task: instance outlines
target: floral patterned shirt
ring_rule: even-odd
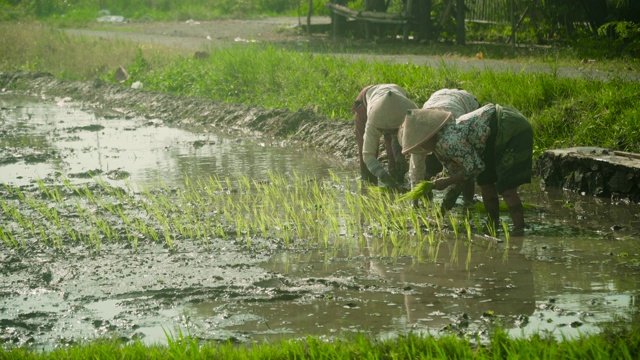
[[[451,112],[455,118],[478,109],[479,104],[475,96],[465,90],[453,89],[448,89],[444,88],[434,92],[424,104],[422,109],[437,109]],[[427,174],[427,169],[426,160],[429,153],[416,148],[411,154],[409,164],[409,176],[412,188],[419,183],[424,180]]]
[[[489,104],[476,110],[461,116],[455,122],[451,122],[443,127],[439,132],[435,153],[438,158],[443,165],[451,174],[463,174],[466,179],[471,179],[477,177],[485,168],[483,157],[485,147],[491,133],[490,124],[490,119],[496,114],[496,106],[493,104]]]

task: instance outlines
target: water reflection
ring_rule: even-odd
[[[435,261],[417,261],[412,257],[392,258],[379,255],[377,250],[382,246],[371,243],[358,254],[335,251],[321,251],[303,255],[297,255],[286,252],[274,257],[264,268],[301,281],[293,283],[271,283],[267,288],[280,294],[289,294],[279,299],[269,299],[267,303],[242,299],[236,302],[205,302],[195,305],[193,310],[198,317],[209,317],[221,312],[240,314],[251,313],[259,318],[252,321],[244,321],[230,327],[238,331],[257,331],[266,338],[286,334],[337,335],[342,332],[365,331],[381,336],[411,332],[435,332],[446,327],[463,331],[476,331],[489,321],[499,320],[506,328],[527,326],[527,319],[536,311],[536,301],[532,259],[519,252],[511,253],[507,259],[503,250],[480,248],[453,242],[441,244]]]
[[[0,183],[23,185],[35,179],[64,177],[77,181],[85,181],[94,173],[113,185],[123,185],[126,181],[132,184],[157,184],[160,180],[170,186],[181,186],[186,176],[192,179],[214,177],[223,178],[241,175],[255,179],[266,178],[269,172],[284,173],[299,172],[310,176],[327,177],[330,167],[336,172],[340,172],[340,165],[329,158],[312,152],[288,147],[276,140],[251,138],[240,134],[226,134],[206,132],[199,129],[188,130],[166,127],[153,119],[132,118],[124,112],[84,107],[67,99],[59,99],[55,102],[40,100],[36,98],[2,94],[0,98],[0,114],[3,127],[3,135],[0,140],[3,149],[0,176]]]

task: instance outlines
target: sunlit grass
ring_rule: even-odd
[[[25,359],[85,359],[89,358],[130,359],[165,359],[169,358],[180,359],[355,359],[550,359],[636,359],[640,354],[640,332],[634,328],[615,331],[610,330],[600,334],[559,341],[553,338],[537,335],[527,339],[509,337],[506,333],[499,330],[490,335],[486,342],[478,339],[460,338],[453,335],[433,336],[412,334],[386,340],[376,340],[364,334],[357,334],[338,340],[324,340],[312,338],[285,341],[269,344],[255,344],[248,346],[230,344],[205,343],[179,333],[177,337],[167,336],[167,344],[145,345],[140,342],[123,344],[115,340],[98,341],[56,349],[49,352],[38,352],[23,348],[15,349],[0,349],[0,358]]]
[[[98,78],[106,78],[121,66],[128,66],[139,50],[157,66],[171,62],[178,54],[185,53],[178,50],[151,45],[140,46],[131,42],[115,39],[108,40],[81,36],[68,36],[62,31],[45,24],[32,22],[24,24],[22,23],[0,22],[0,46],[3,50],[0,59],[0,71],[22,70],[29,71],[46,71],[61,77],[82,80]]]
[[[534,74],[484,70],[463,71],[443,63],[438,68],[416,64],[396,64],[349,59],[300,49],[295,51],[259,44],[209,49],[211,56],[207,59],[194,59],[192,54],[150,45],[140,46],[130,42],[67,35],[61,31],[37,24],[0,23],[0,47],[6,51],[0,59],[0,71],[22,70],[47,71],[59,77],[78,79],[100,78],[114,83],[113,72],[120,66],[126,67],[132,77],[122,85],[127,86],[136,81],[142,82],[146,89],[239,104],[256,105],[272,108],[285,108],[295,111],[302,108],[312,109],[322,116],[341,122],[352,119],[350,109],[354,98],[364,86],[376,83],[396,83],[407,89],[410,98],[418,104],[423,104],[433,92],[444,87],[464,88],[474,94],[482,104],[491,102],[515,107],[531,121],[534,129],[534,149],[536,156],[546,149],[573,146],[596,146],[632,152],[640,151],[638,119],[640,107],[637,96],[640,92],[640,83],[615,78],[610,81],[601,81],[588,78],[562,78],[553,72],[554,64],[550,65],[551,72]]]

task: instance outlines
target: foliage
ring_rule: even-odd
[[[610,50],[621,56],[640,57],[640,25],[626,21],[608,22],[598,29],[598,34],[601,36],[611,41],[606,41]]]
[[[202,20],[225,17],[251,17],[269,15],[296,15],[300,12],[306,14],[309,5],[308,1],[276,0],[191,0],[187,1],[169,0],[24,0],[1,0],[0,8],[6,11],[0,12],[0,20],[33,17],[43,19],[50,19],[59,23],[70,24],[68,17],[76,17],[76,23],[89,22],[100,16],[99,11],[107,11],[111,14],[123,16],[132,19],[183,20],[191,19]],[[313,0],[314,9],[323,10],[322,0]]]

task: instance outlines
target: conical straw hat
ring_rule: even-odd
[[[407,110],[412,109],[418,109],[417,105],[409,99],[398,92],[381,87],[375,89],[381,94],[376,94],[368,106],[368,117],[367,122],[376,127],[382,129],[397,129],[402,125]]]
[[[407,154],[433,137],[446,123],[454,118],[451,112],[429,109],[408,110],[399,137],[401,139],[402,153]]]

